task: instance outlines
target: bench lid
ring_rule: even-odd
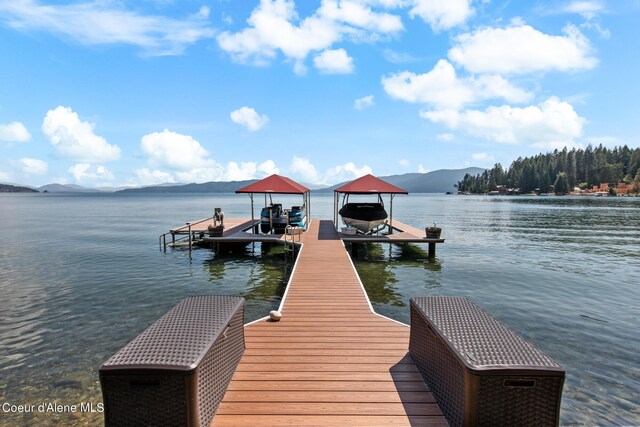
[[[101,366],[99,370],[158,369],[164,369],[184,371],[194,370],[213,344],[225,330],[233,316],[244,303],[244,298],[233,296],[210,295],[189,297],[183,300],[109,359]]]
[[[467,298],[447,296],[434,296],[414,298],[410,300],[411,304],[418,308],[436,334],[449,343],[450,347],[457,353],[461,361],[468,367],[475,370],[498,369],[526,369],[565,372],[558,364],[523,338],[487,313]]]

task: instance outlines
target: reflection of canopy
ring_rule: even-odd
[[[262,193],[285,194],[304,194],[310,191],[309,189],[286,177],[274,174],[259,181],[236,190],[236,193]]]
[[[334,190],[334,222],[337,229],[339,216],[338,209],[340,194],[345,194],[347,199],[349,194],[377,194],[382,204],[381,194],[390,194],[390,209],[388,227],[389,234],[393,232],[393,199],[396,194],[409,194],[406,190],[400,188],[370,174],[368,174],[341,186]]]
[[[307,220],[306,218],[305,231],[310,218],[310,190],[304,186],[296,182],[289,178],[275,174],[256,182],[248,185],[235,191],[237,193],[248,193],[251,201],[251,213],[252,223],[254,223],[254,202],[253,195],[256,193],[265,194],[265,207],[267,204],[267,193],[271,199],[271,194],[298,194],[303,196],[303,203]]]
[[[368,174],[346,184],[334,190],[336,193],[355,194],[408,194],[408,192],[385,181],[370,174]]]

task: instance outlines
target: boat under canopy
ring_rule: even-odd
[[[406,190],[400,188],[370,174],[368,174],[341,186],[334,190],[334,222],[338,227],[338,216],[342,216],[342,221],[347,225],[355,228],[362,233],[371,234],[381,231],[384,227],[388,228],[388,232],[392,234],[393,210],[393,199],[396,194],[409,194]],[[378,202],[349,202],[349,195],[378,195]],[[388,215],[383,203],[382,194],[390,194],[390,211]],[[338,210],[340,194],[344,194],[342,207]]]
[[[376,229],[385,222],[388,216],[380,197],[378,203],[364,202],[356,202],[348,203],[348,194],[339,213],[345,225],[353,227],[364,233],[368,233]]]

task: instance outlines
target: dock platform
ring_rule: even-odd
[[[409,327],[374,312],[341,238],[331,220],[314,220],[302,237],[302,245],[281,305],[282,320],[274,322],[263,319],[245,326],[246,351],[212,422],[212,426],[274,425],[364,425],[368,426],[407,425],[447,425],[446,420],[408,353]]]

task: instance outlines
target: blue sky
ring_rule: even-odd
[[[640,146],[639,131],[640,1],[569,0],[563,1],[432,0],[214,1],[91,1],[0,0],[0,181],[36,185],[57,182],[95,187],[259,178],[277,172],[307,183],[330,184],[370,173],[383,175],[472,166],[489,167],[498,161],[507,167],[513,159],[557,148],[595,144]]]

